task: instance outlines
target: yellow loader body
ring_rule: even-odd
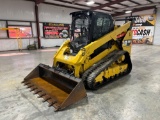
[[[29,88],[36,94],[39,94],[39,97],[43,97],[45,102],[46,100],[49,104],[49,106],[55,107],[55,110],[61,110],[68,106],[73,104],[83,98],[87,96],[85,86],[90,89],[96,89],[108,82],[125,75],[129,74],[132,68],[131,59],[130,61],[131,46],[132,32],[131,30],[132,22],[128,22],[120,27],[115,26],[113,30],[112,18],[108,14],[91,12],[87,11],[83,12],[78,12],[72,13],[74,19],[72,24],[71,39],[66,40],[61,46],[55,54],[53,60],[53,66],[51,67],[43,64],[39,64],[30,74],[25,77],[23,83]],[[89,29],[81,26],[78,30],[73,30],[80,26],[75,27],[76,22],[77,18],[79,21],[79,16],[81,16],[83,21],[82,24],[84,26],[88,22],[88,26],[93,27],[93,25],[97,25],[98,30],[101,26],[105,31],[107,27],[106,25],[107,19],[110,20],[110,24],[108,21],[108,25],[112,25],[107,33],[101,33],[97,30],[97,36],[101,36],[95,39],[91,39],[96,35],[96,33],[91,32],[90,36],[86,38],[85,35],[89,35]],[[96,16],[95,18],[98,22],[95,24],[85,19],[91,20],[92,16]],[[107,18],[103,20],[101,19],[103,15]],[[75,32],[78,37],[76,38],[74,35]],[[100,21],[104,22],[103,25]],[[77,31],[81,31],[78,34]],[[80,43],[83,41],[83,44]],[[78,16],[78,18],[75,17]]]

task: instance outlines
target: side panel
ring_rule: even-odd
[[[84,71],[90,67],[94,64],[96,63],[106,56],[113,51],[117,49],[119,49],[114,45],[113,44],[112,48],[108,49],[105,50],[96,56],[92,59],[88,60],[85,61],[84,67]]]

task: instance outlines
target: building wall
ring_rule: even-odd
[[[27,1],[13,0],[3,0],[3,1],[0,5],[0,19],[13,20],[20,20],[33,21],[35,20],[34,9],[34,3],[32,2]]]
[[[156,45],[160,45],[160,8],[158,8],[157,11],[156,19],[155,30],[154,39],[153,44]]]
[[[31,45],[34,41],[35,40],[37,40],[37,36],[35,19],[35,15],[34,2],[17,0],[13,1],[14,0],[7,0],[2,2],[4,3],[2,4],[0,4],[0,28],[2,27],[6,27],[6,22],[1,20],[17,20],[26,21],[32,21],[32,25],[33,37],[35,38],[26,39],[22,39],[23,47],[23,49],[26,49],[29,44],[29,40]],[[39,21],[42,22],[46,22],[65,23],[70,24],[71,22],[71,16],[68,14],[71,12],[76,11],[78,10],[67,8],[54,6],[52,5],[40,4],[39,7]],[[17,39],[11,39],[7,38],[7,32],[5,31],[1,31],[0,29],[0,51],[13,50],[17,50],[18,48],[18,44],[16,40]],[[43,38],[43,25],[44,24],[40,23],[40,29],[41,41],[41,45],[45,47],[52,47],[54,46],[61,45],[65,39],[47,39]],[[23,23],[10,21],[10,25],[23,25],[21,24]],[[28,22],[24,23],[23,24],[30,24],[29,22]]]
[[[18,0],[20,1],[6,0],[2,2],[4,3],[2,4],[0,4],[0,20],[18,20],[29,21],[33,21],[35,20],[34,11],[34,3],[32,2],[25,2]],[[19,49],[18,48],[18,44],[16,40],[17,39],[8,39],[7,36],[7,31],[0,31],[0,37],[1,35],[0,44],[0,51],[13,50]],[[27,48],[26,47],[28,44],[28,39],[23,39],[23,48]],[[4,21],[0,21],[0,27],[6,27],[6,22]],[[17,24],[18,26],[18,23]],[[3,38],[5,39],[2,39]]]
[[[34,2],[29,1],[15,0],[4,0],[2,5],[1,3],[0,6],[0,27],[5,27],[7,26],[5,21],[2,20],[17,20],[28,21],[32,21],[32,25],[33,37],[35,38],[26,39],[22,39],[23,47],[23,49],[26,49],[30,42],[31,45],[37,38],[36,25],[34,21],[35,21]],[[51,5],[41,4],[39,6],[39,18],[40,22],[48,22],[63,23],[67,23],[67,24],[71,23],[71,16],[68,14],[71,12],[76,11],[78,10],[73,9],[55,6]],[[13,50],[17,50],[18,48],[18,44],[16,40],[17,39],[11,39],[7,38],[7,32],[5,31],[1,31],[0,29],[0,51]],[[43,25],[44,24],[40,23],[40,29],[41,41],[41,45],[45,47],[51,47],[59,45],[61,45],[65,39],[47,39],[43,38]],[[160,34],[159,30],[160,28],[160,21],[159,23],[160,17],[160,9],[158,9],[157,16],[157,21],[155,30],[154,43],[156,45],[160,45],[160,40],[159,42]],[[15,22],[9,21],[11,25],[16,25],[29,24],[29,22],[19,23],[21,22]],[[124,21],[119,21],[115,23],[118,24],[123,24]],[[144,13],[143,11],[143,14],[147,13],[148,14],[153,12],[151,11],[147,11]],[[135,15],[139,13],[137,13],[132,14]]]
[[[39,18],[40,22],[48,22],[63,23],[70,24],[71,22],[71,16],[69,15],[72,11],[73,12],[78,10],[72,9],[61,7],[54,6],[52,5],[40,4],[39,7]],[[48,47],[59,46],[66,40],[64,39],[49,39],[41,38],[41,42],[42,46]],[[41,35],[43,34],[42,32],[44,31],[41,31]],[[41,26],[43,25],[40,25],[40,28],[42,28]]]

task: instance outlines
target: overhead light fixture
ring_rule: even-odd
[[[96,2],[92,1],[89,1],[85,4],[90,5],[92,5]]]
[[[129,11],[125,11],[126,14],[133,12],[130,10]]]

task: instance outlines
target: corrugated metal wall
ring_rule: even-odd
[[[35,21],[34,7],[34,3],[29,1],[11,0],[5,0],[7,1],[2,1],[4,2],[0,4],[0,20],[20,20],[29,21]],[[67,8],[54,6],[52,5],[40,4],[39,7],[39,21],[42,22],[46,22],[65,23],[70,23],[71,21],[71,17],[69,14],[69,13],[77,10]],[[0,37],[1,35],[0,44],[0,51],[12,50],[16,50],[18,49],[18,45],[16,40],[14,39],[6,39],[7,36],[6,31],[0,31]],[[43,36],[43,25],[44,24],[40,23],[41,45],[43,46],[46,47],[52,47],[57,45],[61,45],[65,39],[48,39],[42,38]],[[33,22],[32,23],[32,25],[33,37],[37,37],[36,26],[37,25]],[[29,43],[29,39],[22,39],[23,43],[23,49],[27,49],[26,48]],[[6,25],[5,21],[0,21],[0,27],[6,27]],[[8,23],[11,25],[22,25],[22,23],[12,22]],[[34,38],[30,40],[31,44],[32,44],[35,38]],[[26,23],[24,24],[30,24],[28,23],[30,22]],[[5,39],[2,39],[3,38]]]

